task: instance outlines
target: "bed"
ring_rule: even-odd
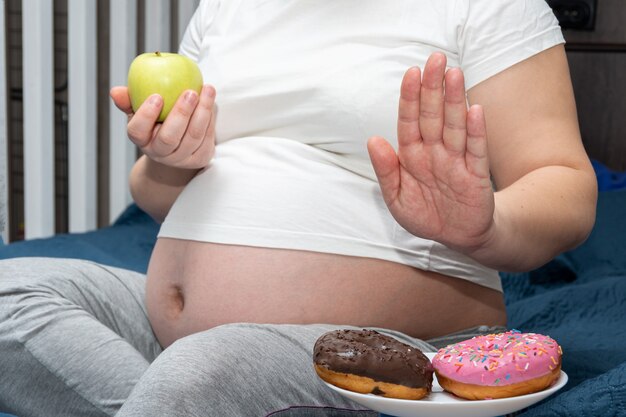
[[[563,368],[570,378],[568,384],[557,394],[520,413],[518,417],[551,416],[613,416],[626,415],[626,249],[626,173],[614,172],[596,161],[595,165],[600,191],[596,224],[588,240],[577,248],[561,255],[542,267],[527,273],[502,273],[502,277],[509,318],[508,326],[519,330],[548,334],[560,342],[564,351]],[[136,206],[131,203],[111,226],[90,232],[63,234],[47,238],[23,241],[0,246],[0,259],[24,256],[40,256],[81,258],[145,272],[159,226]],[[0,383],[8,383],[4,378]]]
[[[139,7],[136,1],[110,0],[111,28],[103,21],[94,23],[105,14],[96,1],[68,0],[67,21],[71,31],[68,65],[78,77],[70,78],[69,87],[74,106],[70,106],[69,142],[72,148],[68,157],[72,174],[68,180],[70,210],[87,216],[72,216],[67,233],[49,236],[55,232],[51,209],[54,205],[51,182],[53,165],[52,138],[41,133],[53,131],[51,116],[53,91],[50,78],[53,59],[50,44],[54,27],[51,16],[56,14],[52,1],[23,1],[25,9],[23,50],[28,51],[24,66],[29,78],[48,80],[46,89],[25,85],[24,105],[30,109],[25,120],[25,169],[30,170],[24,196],[30,211],[25,214],[26,240],[4,245],[8,235],[6,229],[0,238],[0,259],[27,256],[69,257],[86,259],[142,272],[146,269],[159,226],[136,206],[128,203],[127,172],[135,157],[135,149],[119,139],[125,135],[126,121],[123,115],[108,117],[107,106],[111,106],[105,91],[99,114],[94,104],[97,54],[104,46],[95,46],[103,39],[97,28],[110,37],[104,45],[112,45],[116,52],[107,64],[110,85],[123,84],[130,59],[137,53],[135,22],[142,22],[144,31],[140,37],[146,50],[164,50],[163,44],[176,45],[198,0],[154,0],[149,8]],[[615,416],[626,415],[626,229],[626,173],[612,171],[600,163],[594,162],[600,192],[596,225],[588,240],[576,249],[561,255],[546,265],[528,273],[501,274],[506,298],[510,328],[549,334],[562,344],[564,351],[563,368],[570,378],[568,384],[554,396],[519,413],[520,417],[549,416]],[[2,179],[3,170],[7,164],[7,119],[4,112],[11,102],[6,86],[12,77],[2,57],[12,56],[5,46],[5,29],[11,29],[11,13],[5,17],[5,1],[0,0],[0,102],[0,178],[0,234],[2,230],[2,208],[6,209],[8,189]],[[104,206],[94,191],[98,177],[107,177],[109,189],[105,224],[114,219],[110,226],[91,231],[98,225],[95,213]],[[107,159],[118,164],[101,173],[104,162],[96,163],[94,154],[97,135],[110,137],[110,147]],[[589,126],[595,131],[599,122],[593,112]],[[583,71],[580,84],[588,87],[588,78]],[[96,132],[96,117],[106,132]],[[11,383],[5,375],[0,374],[0,384]],[[50,108],[42,109],[32,103],[49,103]],[[0,417],[4,417],[3,406],[0,402]],[[604,143],[601,137],[590,143]],[[589,68],[597,72],[595,62]],[[605,100],[605,90],[599,98]]]

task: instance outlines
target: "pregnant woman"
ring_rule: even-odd
[[[198,62],[206,83],[201,93],[185,92],[164,123],[156,123],[163,101],[155,94],[133,114],[125,86],[113,88],[110,96],[128,116],[128,137],[143,151],[130,176],[131,191],[137,204],[162,224],[146,275],[81,261],[40,259],[4,261],[0,270],[0,369],[12,382],[0,385],[0,405],[22,416],[156,416],[373,415],[327,389],[314,374],[311,357],[314,342],[322,333],[337,328],[373,328],[429,351],[445,343],[504,329],[506,315],[498,270],[531,270],[584,240],[593,225],[597,181],[581,142],[561,30],[545,1],[438,0],[242,1],[202,0],[186,32],[179,51]]]

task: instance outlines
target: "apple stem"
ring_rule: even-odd
[[[156,51],[155,53],[157,56],[161,56],[161,55],[160,51]]]

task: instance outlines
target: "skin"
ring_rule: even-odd
[[[368,146],[386,203],[397,221],[413,234],[438,241],[496,269],[520,271],[540,266],[562,251],[572,248],[586,237],[594,223],[597,192],[595,175],[581,142],[568,68],[563,47],[557,46],[518,64],[474,87],[468,94],[470,103],[476,103],[466,110],[463,74],[456,68],[445,71],[446,56],[434,53],[427,63],[421,83],[419,68],[412,68],[406,73],[402,85],[398,127],[399,148],[397,153],[381,138],[371,138]],[[491,191],[490,174],[494,180],[497,192]]]
[[[409,68],[402,81],[398,117],[398,151],[381,137],[369,138],[368,149],[385,201],[395,219],[412,234],[442,242],[484,264],[500,270],[529,270],[546,262],[555,255],[580,243],[589,233],[595,217],[596,184],[594,173],[582,146],[564,49],[560,45],[538,54],[486,80],[466,92],[461,69],[447,69],[444,54],[433,54],[423,69]],[[480,324],[506,324],[503,294],[468,282],[385,261],[309,252],[222,245],[173,239],[158,239],[148,270],[146,301],[150,320],[161,343],[165,346],[186,335],[225,323],[243,321],[283,323],[332,323],[393,328],[425,339]],[[191,91],[181,97],[163,124],[154,124],[163,102],[155,95],[133,115],[125,86],[111,89],[111,96],[118,107],[128,115],[128,137],[143,151],[130,176],[131,191],[138,204],[158,221],[162,221],[179,193],[197,172],[207,165],[215,150],[215,89],[206,85],[199,96]]]

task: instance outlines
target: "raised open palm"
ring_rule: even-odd
[[[430,57],[424,69],[423,78],[419,67],[408,69],[402,81],[398,120],[398,148],[397,153],[387,141],[380,137],[369,138],[368,149],[386,203],[391,213],[399,224],[411,233],[417,236],[438,241],[450,247],[465,251],[471,251],[483,245],[489,240],[494,224],[494,195],[490,179],[485,121],[482,108],[476,105],[467,110],[463,72],[458,67],[446,71],[446,56],[437,52]]]

